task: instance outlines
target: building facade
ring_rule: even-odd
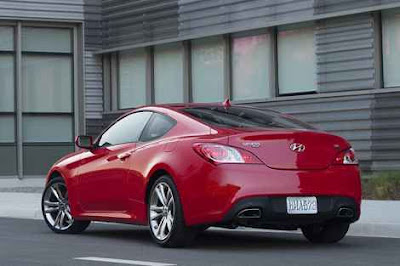
[[[289,113],[322,129],[347,138],[357,151],[364,171],[400,170],[400,0],[158,0],[74,0],[66,2],[59,0],[26,1],[5,1],[0,8],[0,81],[2,88],[0,99],[0,177],[15,176],[42,176],[58,157],[74,149],[73,140],[74,135],[86,133],[95,136],[112,120],[129,109],[146,104],[189,102],[217,102],[229,98],[236,103],[253,105]]]

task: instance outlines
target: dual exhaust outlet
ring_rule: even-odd
[[[261,211],[261,209],[257,208],[248,208],[242,210],[237,214],[237,218],[242,219],[260,219],[262,214]],[[344,207],[340,207],[336,215],[336,217],[341,218],[353,218],[354,216],[354,211],[352,208]]]

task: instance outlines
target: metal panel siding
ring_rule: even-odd
[[[129,1],[123,0],[103,1],[104,43],[104,47],[112,47],[134,43],[151,41],[165,38],[178,37],[178,0],[166,0],[162,1],[154,0]]]
[[[391,93],[376,95],[373,103],[374,107],[372,110],[372,141],[373,139],[372,151],[373,159],[372,170],[400,170],[400,92],[395,93]]]
[[[59,0],[7,0],[3,1],[0,1],[0,17],[20,18],[45,19],[68,20],[83,20],[84,16],[84,0],[71,0],[67,1]]]
[[[367,13],[359,15],[325,20],[319,22],[316,30],[317,64],[317,70],[319,89],[320,92],[326,92],[374,88],[376,83],[375,70],[375,49],[374,18],[371,14]]]
[[[85,61],[85,117],[87,120],[87,131],[90,126],[91,119],[101,119],[103,110],[103,93],[102,60],[101,56],[92,53],[102,47],[102,25],[101,20],[102,4],[101,0],[85,0],[85,55],[84,53]]]
[[[365,12],[366,8],[373,9],[383,8],[388,5],[400,6],[400,2],[396,0],[383,0],[377,1],[367,0],[363,1],[349,0],[217,0],[142,0],[138,1],[116,0],[103,0],[103,14],[105,39],[103,49],[119,48],[131,45],[138,45],[158,41],[169,41],[187,39],[200,37],[280,25],[295,22],[319,19],[323,17],[337,16],[338,12],[359,13]]]

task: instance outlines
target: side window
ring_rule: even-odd
[[[176,123],[173,119],[167,116],[156,113],[154,113],[154,115],[145,129],[142,135],[140,140],[144,142],[153,140],[161,137],[167,133]]]
[[[123,118],[110,127],[101,137],[98,143],[99,147],[116,145],[126,143],[137,142],[143,130],[146,125],[152,114],[151,112],[138,112],[127,116]]]

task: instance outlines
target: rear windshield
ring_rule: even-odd
[[[183,109],[183,112],[202,121],[203,122],[212,126],[234,128],[278,128],[301,129],[316,129],[308,124],[288,116],[271,111],[252,108],[240,107],[231,107],[227,108],[218,106],[218,107],[213,106],[211,107],[196,107]]]

